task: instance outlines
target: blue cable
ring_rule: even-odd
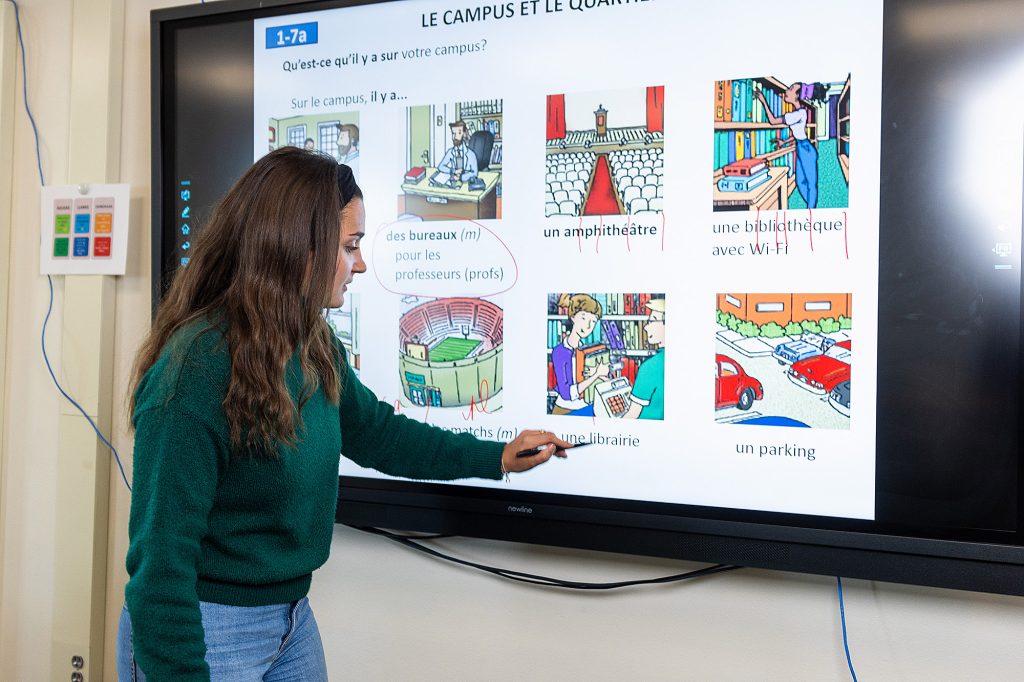
[[[103,434],[93,420],[80,405],[67,393],[58,380],[52,368],[46,349],[46,330],[52,311],[54,298],[52,277],[47,275],[49,287],[49,302],[41,333],[41,346],[43,358],[49,373],[55,385],[59,391],[86,419],[92,427],[101,441],[111,450],[119,468],[123,480],[130,493],[131,489],[119,456],[115,448]],[[19,8],[16,0],[8,0],[14,6],[17,34],[22,60],[23,84],[23,94],[25,109],[33,129],[37,159],[37,165],[41,186],[45,186],[41,160],[39,132],[30,108],[27,92],[27,75],[25,47],[21,29]]]
[[[845,615],[843,592],[841,577],[837,576],[837,583],[840,611],[841,616],[843,640],[846,657],[851,676],[854,682],[857,682],[857,677],[853,665],[849,649]]]
[[[41,344],[44,361],[51,377],[58,390],[87,420],[103,443],[110,449],[114,456],[126,487],[131,491],[131,486],[127,479],[125,472],[118,454],[115,448],[102,433],[91,417],[86,412],[62,387],[54,373],[47,354],[45,342],[45,335],[48,321],[52,311],[54,297],[52,277],[47,275],[49,286],[49,303],[42,330]]]
[[[13,5],[15,14],[17,38],[19,43],[22,60],[23,84],[23,97],[26,112],[31,124],[34,134],[37,163],[41,186],[45,185],[42,169],[40,147],[40,138],[37,126],[29,106],[27,91],[27,71],[25,50],[20,21],[19,7],[16,0],[8,0]]]

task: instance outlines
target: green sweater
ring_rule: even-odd
[[[149,680],[209,680],[199,601],[250,607],[291,602],[307,595],[313,573],[329,556],[337,497],[340,452],[358,464],[393,476],[439,480],[473,477],[499,479],[502,444],[451,433],[395,414],[393,406],[380,402],[355,376],[343,359],[339,365],[342,379],[340,406],[329,403],[321,390],[305,404],[295,447],[282,448],[277,459],[230,456],[228,427],[222,407],[230,372],[230,358],[221,332],[196,323],[177,332],[138,386],[133,422],[136,430],[127,565],[126,601],[133,625],[133,644],[137,662]],[[302,385],[298,361],[294,357],[287,367],[287,383],[294,400]]]

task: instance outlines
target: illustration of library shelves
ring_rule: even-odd
[[[782,98],[788,86],[774,77],[716,81],[714,115],[713,211],[782,210],[808,208],[807,200],[798,189],[797,161],[792,131],[785,123],[771,124],[756,94],[762,94],[775,116],[781,117],[796,110],[795,106]],[[824,98],[820,100],[799,99],[800,107],[807,111],[805,135],[818,152],[816,174],[816,208],[835,208],[848,206],[850,135],[850,77],[844,81],[827,83]]]
[[[489,132],[493,136],[493,141],[488,168],[494,171],[500,171],[502,167],[502,99],[471,101],[459,103],[457,107],[457,116],[466,122],[469,136],[476,132],[481,130]],[[500,196],[500,188],[497,195]]]
[[[652,86],[612,91],[548,95],[547,102],[545,217],[660,214],[663,208],[664,86]]]
[[[589,386],[578,398],[589,406],[567,413],[575,416],[621,417],[629,407],[629,400],[641,364],[658,351],[649,344],[645,326],[649,318],[648,301],[652,300],[651,294],[590,294],[600,305],[603,313],[591,334],[581,340],[579,347],[574,350],[573,370],[575,374],[573,381],[577,385],[584,381],[598,365],[607,364],[611,369],[608,377]],[[556,376],[552,355],[553,350],[562,343],[569,332],[568,309],[558,305],[559,295],[549,296],[547,320],[547,413],[552,414],[558,397]]]

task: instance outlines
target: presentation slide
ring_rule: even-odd
[[[536,0],[483,4],[417,0],[299,14],[255,21],[253,159],[285,145],[316,149],[352,166],[365,196],[368,232],[361,246],[369,271],[356,279],[344,307],[328,314],[362,381],[399,413],[446,429],[504,442],[524,429],[549,429],[569,441],[594,444],[511,480],[458,483],[562,494],[868,519],[875,514],[876,379],[882,2],[877,0],[706,3],[694,14],[667,0]],[[383,477],[342,459],[342,475]]]

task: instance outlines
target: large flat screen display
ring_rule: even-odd
[[[913,1],[680,4],[666,0],[529,0],[513,2],[239,2],[154,12],[154,304],[188,253],[212,206],[247,166],[270,150],[289,145],[324,152],[351,166],[367,199],[366,273],[355,279],[343,308],[325,312],[363,382],[398,413],[453,431],[507,441],[526,428],[546,428],[587,448],[507,481],[410,482],[341,462],[338,516],[345,523],[428,530],[1005,592],[1024,593],[1020,452],[1021,228],[1024,140],[1018,84],[1024,75],[1024,6]]]

